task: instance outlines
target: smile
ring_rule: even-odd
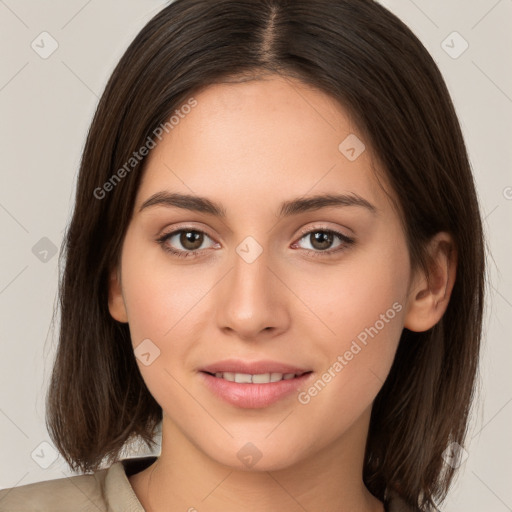
[[[249,374],[247,373],[221,372],[217,372],[214,374],[207,372],[211,375],[231,382],[242,383],[246,383],[263,384],[277,382],[283,380],[290,380],[303,374],[285,373],[287,374],[279,373]]]
[[[314,373],[310,371],[298,374],[292,373],[280,373],[276,372],[260,374],[239,373],[231,372],[217,372],[213,373],[201,371],[197,373],[209,391],[216,397],[236,407],[244,409],[250,408],[254,409],[265,408],[291,395],[296,396],[299,389],[305,385],[307,381],[311,380]]]

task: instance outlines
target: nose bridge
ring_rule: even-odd
[[[231,262],[232,269],[223,286],[220,290],[219,304],[219,327],[232,329],[245,337],[255,336],[262,330],[279,325],[284,306],[278,297],[281,296],[276,288],[279,284],[270,268],[268,253],[253,237],[246,237],[235,249]]]
[[[233,274],[234,286],[234,290],[240,292],[241,298],[255,298],[260,293],[265,292],[268,294],[270,285],[269,280],[268,259],[266,251],[260,254],[253,260],[247,260],[239,254],[234,258],[234,270]]]

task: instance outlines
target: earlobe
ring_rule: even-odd
[[[421,332],[428,330],[439,322],[447,308],[455,280],[457,261],[456,249],[451,235],[445,232],[440,232],[429,242],[429,252],[431,256],[431,264],[428,277],[423,271],[419,270],[409,290],[409,298],[407,302],[407,311],[404,321],[404,327],[412,331]]]
[[[128,319],[122,291],[120,276],[117,268],[114,268],[111,272],[109,282],[108,305],[111,316],[116,320],[120,322],[127,323]]]

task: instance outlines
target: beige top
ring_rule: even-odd
[[[0,512],[134,512],[145,512],[130,484],[128,477],[145,469],[157,459],[154,455],[144,457],[124,459],[113,464],[108,468],[97,471],[93,473],[37,482],[16,487],[0,490]],[[404,505],[401,501],[394,499],[386,507],[387,512],[407,512],[412,510]]]

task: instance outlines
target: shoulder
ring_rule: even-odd
[[[109,467],[92,473],[38,482],[0,490],[0,512],[145,512],[133,490],[127,477],[146,468],[157,459],[153,456],[145,456],[120,460]]]
[[[0,490],[0,512],[69,512],[73,511],[88,512],[107,512],[107,505],[104,498],[105,477],[108,470],[104,469],[93,473],[38,482]]]

